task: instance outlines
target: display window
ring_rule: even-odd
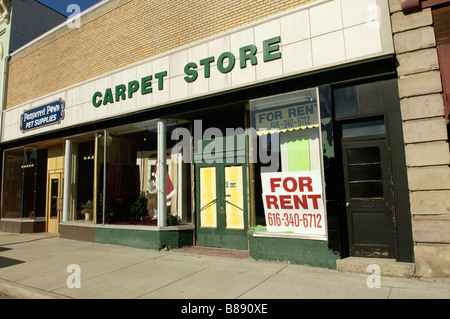
[[[70,206],[69,221],[83,221],[97,223],[102,223],[102,187],[103,183],[102,178],[102,168],[104,164],[104,131],[99,131],[69,138],[71,147],[69,152],[66,151],[66,156],[71,156],[70,167],[67,167],[71,181],[69,190]]]
[[[28,147],[18,149],[4,151],[3,187],[2,198],[2,219],[44,219],[46,206],[45,200],[46,196],[47,160],[47,148]]]
[[[256,141],[257,145],[271,155],[272,159],[278,159],[279,163],[263,163],[259,158],[255,165],[255,186],[256,208],[254,224],[258,229],[273,233],[293,234],[315,239],[326,239],[327,235],[326,210],[323,167],[322,134],[318,93],[318,89],[311,89],[250,101],[252,125],[256,132],[257,137]],[[278,157],[272,155],[278,153]]]
[[[72,198],[71,221],[82,220],[89,223],[100,224],[157,226],[159,217],[158,192],[160,188],[158,166],[158,136],[157,121],[148,121],[108,129],[104,131],[71,138],[73,151],[72,156]],[[182,161],[182,148],[178,151],[173,150],[172,140],[166,138],[166,160],[166,179],[161,187],[165,187],[166,199],[165,225],[170,226],[191,223],[190,206],[190,164]],[[174,129],[178,127],[177,121],[167,121],[167,129],[165,133],[168,137]]]

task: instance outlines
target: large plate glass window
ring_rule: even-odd
[[[291,234],[313,239],[327,240],[327,226],[323,174],[323,165],[322,138],[319,95],[318,89],[314,88],[250,101],[252,126],[255,130],[256,137],[253,141],[253,161],[255,168],[257,212],[264,211],[264,216],[256,213],[254,224],[265,224],[267,232]]]

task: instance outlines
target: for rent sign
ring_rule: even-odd
[[[262,173],[263,199],[264,203],[267,231],[272,232],[289,232],[303,235],[317,239],[326,239],[326,216],[324,206],[324,200],[322,184],[322,179],[320,171],[304,171],[300,172]]]

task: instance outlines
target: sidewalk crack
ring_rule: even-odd
[[[238,299],[249,292],[265,282],[275,276],[288,267],[288,265],[285,265],[285,266],[271,275],[269,276],[265,279],[249,289],[235,298],[236,299]]]
[[[141,295],[136,297],[135,299],[138,299],[150,293],[152,293],[166,287],[171,285],[184,279],[190,277],[203,271],[211,267],[208,266],[206,267],[201,269],[183,277],[175,280],[162,286],[147,292]]]

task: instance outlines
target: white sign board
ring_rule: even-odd
[[[267,229],[268,232],[275,232],[279,233],[284,232],[299,234],[316,239],[326,239],[327,234],[326,225],[326,217],[324,205],[324,198],[322,184],[322,177],[320,171],[316,170],[314,171],[288,172],[264,173],[261,174],[263,192],[262,196],[264,205]]]
[[[294,103],[288,105],[284,105],[266,109],[254,111],[254,123],[258,135],[278,133],[302,129],[317,127],[319,122],[318,118],[317,101],[310,102]]]

